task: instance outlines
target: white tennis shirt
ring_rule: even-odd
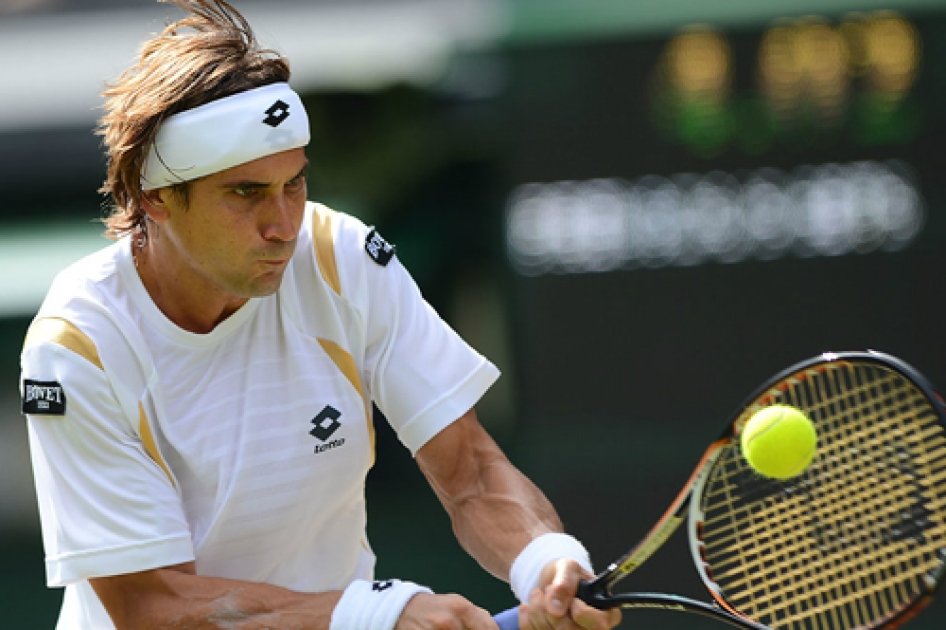
[[[310,593],[344,588],[353,579],[372,579],[375,558],[367,542],[364,482],[375,455],[370,403],[375,402],[412,453],[472,407],[498,376],[498,369],[467,345],[429,306],[395,256],[386,262],[385,242],[357,219],[309,203],[297,247],[279,290],[270,297],[252,299],[209,334],[190,334],[169,321],[152,302],[135,270],[128,238],[71,266],[57,277],[27,336],[22,357],[23,389],[46,554],[48,585],[67,587],[58,630],[113,629],[87,579],[133,572],[195,560],[198,574],[265,582]]]

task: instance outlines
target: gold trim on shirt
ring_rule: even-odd
[[[56,317],[48,317],[35,320],[29,328],[24,342],[24,346],[45,341],[51,342],[61,346],[81,356],[100,369],[105,371],[94,342],[73,324],[67,320]]]
[[[139,433],[143,446],[150,457],[160,466],[167,476],[173,487],[175,484],[169,469],[160,454],[147,415],[141,402],[139,400]]]
[[[324,281],[340,296],[341,290],[335,254],[334,241],[332,226],[332,211],[322,206],[317,206],[313,214],[312,233],[317,264]]]
[[[362,381],[359,376],[356,364],[351,354],[335,342],[321,338],[317,338],[319,344],[360,395],[364,403],[369,437],[372,453],[371,464],[373,465],[375,457],[375,433],[372,419],[371,408],[366,396]]]

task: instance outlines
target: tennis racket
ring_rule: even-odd
[[[946,570],[946,427],[941,401],[923,375],[896,358],[877,352],[827,353],[789,368],[761,386],[733,416],[720,438],[712,443],[670,508],[637,546],[593,579],[580,585],[577,596],[595,608],[660,609],[702,614],[743,629],[814,630],[890,629],[905,623],[929,603]],[[740,454],[739,439],[743,426],[756,411],[773,404],[791,405],[804,411],[818,429],[818,451],[812,464],[800,475],[784,482],[765,478],[750,469]],[[685,522],[696,569],[713,598],[713,604],[661,593],[613,593],[614,586],[644,563]],[[503,630],[519,627],[515,608],[494,617]]]

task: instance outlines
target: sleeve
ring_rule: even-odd
[[[370,389],[375,401],[403,442],[414,455],[431,438],[472,408],[499,376],[499,370],[471,347],[449,326],[423,298],[418,287],[395,255],[383,265],[362,252],[367,291],[366,334],[366,366]],[[380,237],[372,230],[362,245]]]
[[[28,341],[22,356],[22,385],[23,404],[29,427],[29,436],[47,565],[47,581],[50,587],[63,586],[90,578],[141,571],[194,560],[189,528],[173,480],[149,455],[133,420],[124,412],[101,361],[91,361],[56,341]],[[56,405],[36,401],[44,397],[58,396]]]

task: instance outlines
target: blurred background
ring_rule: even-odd
[[[593,0],[234,1],[266,44],[291,58],[294,86],[305,96],[312,123],[310,196],[379,226],[438,311],[506,374],[479,406],[480,416],[517,464],[542,487],[558,507],[569,531],[584,539],[600,567],[625,550],[660,516],[730,412],[772,372],[822,351],[874,348],[898,355],[946,387],[942,332],[946,262],[946,0]],[[62,592],[46,589],[25,428],[18,406],[18,354],[25,330],[57,269],[107,244],[101,235],[103,158],[94,130],[103,86],[129,64],[140,42],[181,12],[149,0],[0,0],[0,583],[6,628],[53,628]],[[369,479],[369,526],[381,577],[398,576],[464,594],[496,611],[514,603],[508,587],[485,574],[456,545],[443,511],[391,431],[380,429],[378,462]],[[626,586],[704,597],[682,535]],[[715,628],[716,623],[660,611],[626,614],[624,628]],[[941,628],[946,604],[937,603],[910,628]]]

